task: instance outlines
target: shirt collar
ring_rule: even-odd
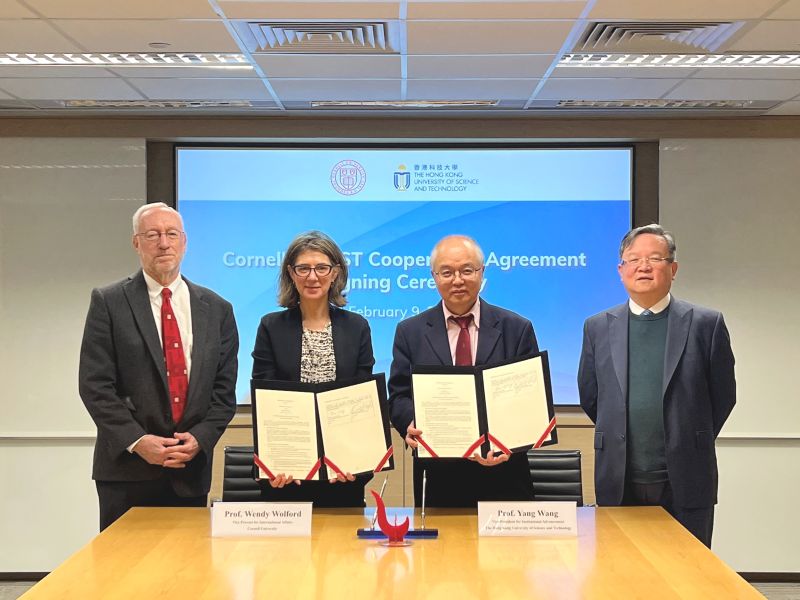
[[[654,314],[658,314],[667,308],[671,300],[671,295],[669,292],[666,296],[649,308],[650,311]],[[631,299],[629,299],[629,307],[632,313],[638,316],[642,314],[646,309],[640,306]]]
[[[147,285],[148,293],[151,298],[154,298],[161,295],[162,290],[165,286],[162,285],[153,278],[143,271],[143,274]],[[168,287],[174,296],[178,288],[185,284],[180,274],[176,278]]]
[[[451,316],[455,317],[458,316],[464,316],[467,314],[473,314],[473,321],[476,328],[479,329],[480,317],[480,299],[478,299],[468,311],[462,315],[457,315],[448,310],[448,309],[443,301],[442,305],[445,321],[447,324]]]

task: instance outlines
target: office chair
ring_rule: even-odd
[[[583,506],[583,500],[581,474],[581,455],[580,450],[557,450],[533,449],[528,451],[527,456],[536,501],[575,501],[578,506]]]
[[[258,482],[253,479],[253,458],[254,448],[250,446],[226,446],[224,450],[224,469],[222,501],[227,502],[238,502],[261,501],[261,490]]]

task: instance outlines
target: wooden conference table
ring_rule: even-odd
[[[567,599],[715,599],[764,598],[659,507],[578,508],[578,538],[478,538],[475,512],[429,511],[427,527],[439,527],[439,540],[418,540],[406,548],[389,548],[356,537],[355,530],[367,521],[356,511],[314,511],[311,538],[211,538],[209,509],[197,508],[134,508],[26,593],[23,599],[54,598],[104,599],[133,598],[138,600],[165,599],[335,598],[416,599],[518,598]]]

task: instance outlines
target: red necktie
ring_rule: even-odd
[[[469,326],[473,320],[473,314],[469,314],[461,317],[456,317],[452,316],[448,318],[455,323],[461,328],[457,339],[455,355],[455,366],[472,366],[471,341],[469,330]]]
[[[174,422],[179,423],[185,408],[188,385],[188,376],[183,347],[181,340],[179,328],[171,304],[172,291],[167,288],[163,288],[161,313],[162,325],[163,351],[164,350],[171,409]]]

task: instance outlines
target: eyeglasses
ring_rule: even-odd
[[[672,263],[674,259],[670,257],[650,256],[652,257],[636,257],[626,260],[622,260],[620,264],[623,266],[627,266],[632,268],[636,268],[644,265],[645,264],[651,265],[655,267],[668,263]]]
[[[475,279],[484,268],[483,266],[480,267],[466,266],[462,268],[454,270],[449,268],[444,268],[437,272],[433,272],[441,281],[446,282],[452,281],[457,273],[458,273],[462,279],[467,280]]]
[[[314,271],[317,277],[324,277],[330,274],[335,266],[339,266],[322,263],[315,266],[304,264],[294,265],[290,267],[296,275],[300,277],[306,277],[310,276],[311,272]]]
[[[183,231],[172,229],[162,232],[154,230],[150,230],[143,233],[138,233],[134,235],[142,238],[149,243],[158,243],[163,235],[165,236],[169,242],[175,242],[179,240],[184,233]]]

